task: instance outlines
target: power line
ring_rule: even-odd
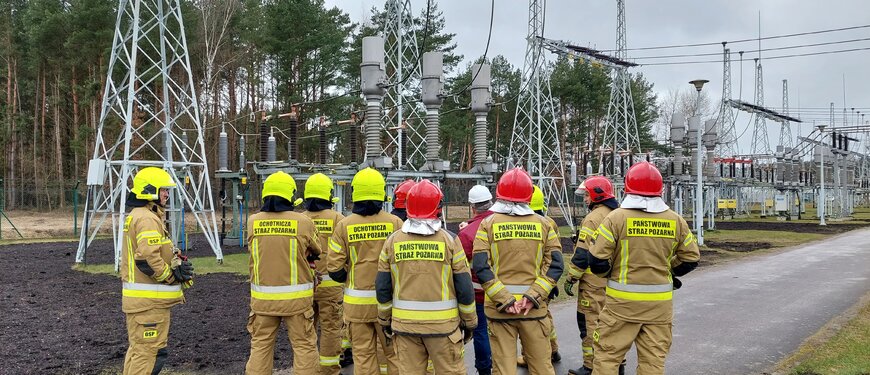
[[[447,95],[447,97],[451,97],[460,95],[468,90],[472,85],[475,80],[479,74],[486,60],[490,46],[494,20],[494,14],[495,0],[492,0],[491,5],[491,12],[489,30],[485,50],[482,57],[481,62],[477,70],[474,75],[469,82],[463,89],[451,94]]]
[[[870,27],[870,24],[866,25],[862,25],[840,28],[813,31],[779,35],[757,38],[744,39],[729,41],[725,42],[732,44],[750,42],[756,42],[760,40],[768,40],[793,37],[798,36],[812,35],[835,32],[852,30],[866,28]],[[717,45],[717,46],[722,44],[721,40],[720,42],[698,43],[691,44],[671,45],[630,48],[625,49],[630,51],[666,49],[710,46]],[[611,49],[609,50],[603,50],[603,52],[611,52],[616,50]]]
[[[835,54],[851,52],[870,50],[870,47],[866,47],[862,48],[856,48],[850,49],[829,51],[795,54],[766,57],[765,60],[771,60],[789,58],[822,55]],[[679,65],[701,64],[712,63],[723,63],[721,59],[716,60],[693,61],[673,62],[651,63],[645,64],[641,64],[641,66]]]
[[[773,51],[820,46],[850,43],[870,40],[870,38],[861,38],[857,39],[843,40],[837,41],[807,44],[779,47],[769,48],[758,50],[740,51],[747,53],[758,53],[762,51]],[[672,58],[697,57],[710,56],[721,56],[723,52],[716,52],[714,53],[686,54],[651,56],[632,57],[633,60],[655,59]],[[730,53],[734,54],[739,53],[736,51]]]

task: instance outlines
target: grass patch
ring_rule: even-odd
[[[799,351],[807,356],[801,363],[792,369],[788,374],[795,375],[814,375],[827,374],[850,375],[863,375],[870,374],[870,304],[865,304],[854,318],[843,326],[830,340],[819,345],[804,345]]]
[[[748,243],[759,242],[764,242],[769,243],[774,247],[785,247],[797,245],[825,238],[828,234],[778,231],[754,230],[717,230],[704,232],[704,237],[705,241],[723,242],[744,242]]]
[[[194,266],[197,275],[202,275],[214,273],[232,273],[246,276],[249,274],[248,267],[248,254],[244,253],[234,254],[225,255],[222,264],[218,264],[214,257],[209,256],[199,257],[192,257],[190,259]],[[113,264],[75,264],[72,268],[78,271],[94,274],[103,274],[116,275]]]

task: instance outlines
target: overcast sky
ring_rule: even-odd
[[[728,41],[753,38],[759,35],[759,10],[762,37],[866,25],[870,24],[870,2],[859,0],[820,1],[816,0],[715,0],[711,1],[675,0],[626,0],[627,48]],[[794,115],[798,108],[804,110],[798,116],[811,124],[813,120],[828,122],[826,109],[834,101],[839,122],[843,106],[870,113],[870,50],[836,54],[765,60],[764,57],[870,47],[870,27],[851,30],[762,41],[762,49],[858,39],[868,40],[839,44],[762,52],[765,106],[778,110],[782,109],[782,79],[788,79],[790,107]],[[612,0],[548,0],[544,35],[548,38],[571,41],[575,44],[605,50],[615,47],[616,17],[616,2]],[[444,13],[448,32],[456,33],[457,51],[465,56],[466,62],[479,57],[484,51],[489,23],[490,0],[434,0]],[[497,0],[489,56],[504,55],[515,66],[522,67],[526,43],[528,2],[520,0]],[[722,95],[722,63],[688,65],[642,66],[634,69],[643,73],[662,97],[669,91],[689,87],[687,81],[700,78],[712,81],[703,88],[717,101]],[[742,99],[753,103],[755,74],[753,59],[758,55],[749,51],[758,48],[758,42],[728,44],[733,51],[745,50],[742,78]],[[354,22],[362,21],[372,6],[383,8],[384,0],[326,0],[327,6],[337,6],[349,14]],[[631,57],[723,52],[721,45],[702,47],[627,52]],[[735,55],[732,64],[732,95],[736,100],[740,97],[741,65]],[[745,133],[741,141],[741,152],[746,152],[753,131],[743,132],[749,121],[749,116],[741,115],[736,123],[738,134]],[[719,55],[693,58],[642,60],[636,62],[720,60]],[[769,124],[770,143],[773,149],[778,142],[779,125]],[[411,0],[414,14],[418,14],[426,7],[426,0]],[[804,124],[801,133],[808,134],[810,126]]]

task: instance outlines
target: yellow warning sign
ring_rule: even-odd
[[[366,224],[359,224],[349,225],[347,229],[348,235],[348,242],[373,241],[382,240],[386,240],[394,231],[392,223],[368,223]]]
[[[717,202],[717,208],[720,209],[727,209],[727,200],[725,199],[718,199]]]
[[[333,232],[334,224],[333,219],[313,219],[314,225],[315,223],[316,228],[320,234],[330,234]]]
[[[287,236],[297,236],[298,224],[296,220],[276,219],[270,220],[255,220],[253,224],[253,235],[258,236],[282,235]]]
[[[444,242],[432,241],[409,241],[407,242],[398,242],[394,244],[394,250],[396,262],[411,260],[438,261],[444,261],[445,257],[445,252],[446,246]]]
[[[631,237],[648,237],[669,238],[676,239],[676,220],[656,219],[634,218],[627,218],[627,235]]]
[[[727,208],[732,209],[736,209],[737,207],[737,200],[735,199],[728,199],[727,202]]]
[[[495,241],[513,239],[536,240],[543,240],[542,223],[516,222],[503,222],[493,224],[493,237]]]

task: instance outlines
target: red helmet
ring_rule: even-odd
[[[592,203],[597,203],[609,199],[614,198],[612,183],[608,178],[601,176],[591,176],[581,183],[581,187],[586,190]]]
[[[528,173],[519,166],[505,172],[501,177],[498,182],[496,190],[496,198],[502,200],[513,202],[528,204],[531,200],[534,190],[532,181]]]
[[[625,190],[626,194],[633,194],[643,196],[661,196],[663,185],[662,177],[660,172],[651,162],[641,162],[632,166],[627,173],[625,177]]]
[[[408,193],[411,189],[416,183],[412,180],[405,180],[399,184],[396,188],[394,192],[395,200],[394,198],[393,206],[396,208],[402,209],[406,208],[406,201]]]
[[[439,187],[426,178],[418,183],[414,184],[407,193],[407,215],[409,218],[424,219],[433,219],[437,218],[443,195]]]

